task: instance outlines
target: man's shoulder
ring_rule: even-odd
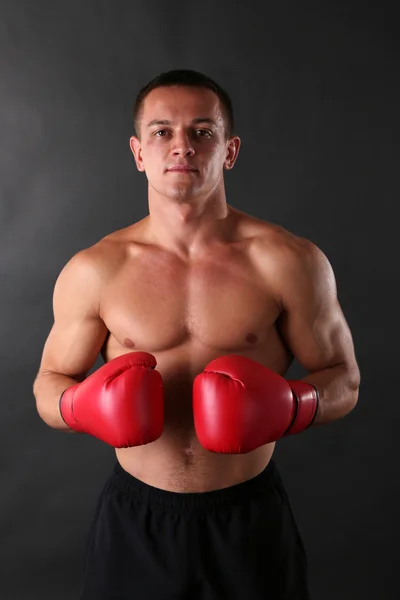
[[[109,233],[99,240],[95,246],[101,249],[107,247],[108,249],[112,246],[116,249],[130,244],[131,243],[140,243],[143,236],[143,229],[146,219],[142,219],[127,226],[113,231]]]
[[[128,234],[122,229],[109,233],[91,245],[80,249],[71,257],[63,269],[65,270],[97,275],[103,279],[107,273],[114,273],[118,267],[127,257],[129,252]],[[135,240],[131,239],[132,243]]]
[[[142,241],[141,237],[142,221],[139,221],[120,229],[112,231],[108,233],[93,244],[79,251],[76,255],[76,259],[85,262],[93,264],[101,264],[110,260],[123,260],[130,254],[136,245],[140,245]]]
[[[328,259],[321,249],[311,240],[296,234],[280,225],[246,215],[243,225],[246,237],[250,240],[249,251],[253,262],[258,268],[260,272],[270,282],[274,281],[278,285],[283,280],[291,280],[316,281],[329,276],[332,270]]]
[[[271,253],[280,254],[282,259],[302,259],[318,251],[317,246],[310,240],[298,235],[279,224],[261,219],[248,214],[242,213],[241,220],[241,228],[243,236],[251,240],[257,252],[271,256]]]

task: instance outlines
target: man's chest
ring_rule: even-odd
[[[132,270],[124,269],[105,287],[101,303],[102,317],[110,333],[121,346],[159,352],[196,340],[203,345],[223,351],[236,351],[267,339],[272,326],[278,317],[280,309],[267,281],[262,281],[254,270],[247,265],[230,263],[207,264],[189,269],[178,268],[168,263],[155,265],[151,263]]]

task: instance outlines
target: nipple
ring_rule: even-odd
[[[135,343],[129,338],[125,338],[124,341],[124,343],[125,347],[129,348],[133,348],[135,347]]]
[[[258,337],[253,333],[248,333],[246,337],[246,341],[251,344],[253,344],[257,342],[258,341]]]

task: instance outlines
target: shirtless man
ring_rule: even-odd
[[[193,71],[171,71],[153,80],[139,94],[135,108],[135,136],[129,140],[137,168],[148,177],[149,215],[76,254],[61,271],[54,289],[54,324],[46,341],[34,388],[38,414],[51,428],[87,433],[116,448],[117,462],[102,492],[88,538],[82,600],[158,599],[301,600],[308,598],[305,553],[284,488],[272,456],[277,439],[346,416],[357,403],[360,377],[350,332],[338,302],[334,274],[326,257],[315,245],[271,223],[264,222],[231,207],[226,201],[223,171],[234,167],[241,140],[233,134],[233,118],[230,98],[213,80]],[[285,381],[284,376],[295,356],[308,373],[302,381]],[[106,364],[87,376],[100,352]]]

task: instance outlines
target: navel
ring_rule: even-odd
[[[124,341],[124,346],[126,346],[128,348],[133,348],[135,347],[135,343],[129,338],[125,338]]]

